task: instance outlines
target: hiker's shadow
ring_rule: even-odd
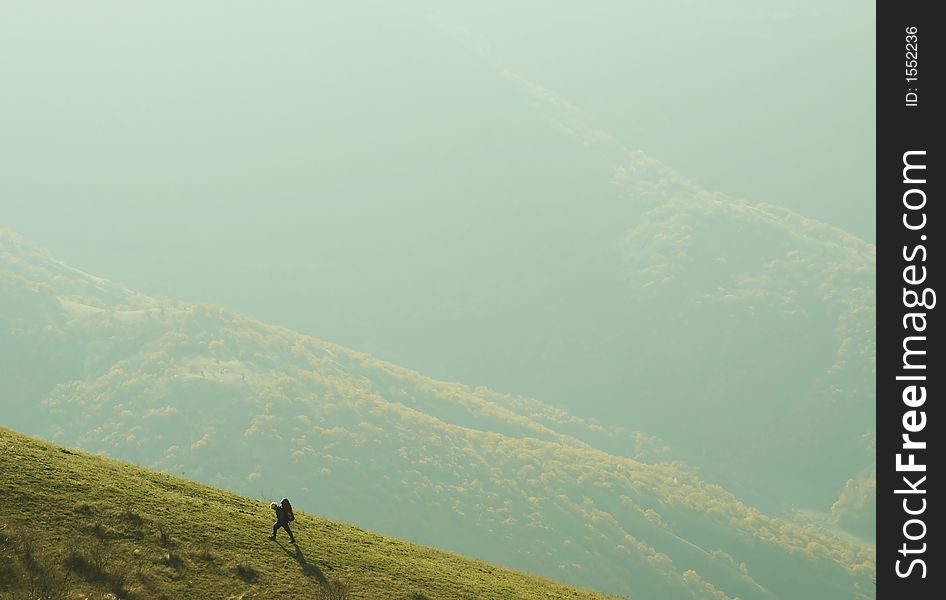
[[[305,575],[316,579],[321,584],[325,584],[327,580],[318,566],[308,563],[300,547],[296,544],[293,551],[278,543],[281,549],[289,556],[297,561],[302,568]]]

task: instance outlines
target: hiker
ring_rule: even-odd
[[[296,543],[292,532],[289,526],[291,511],[291,509],[288,510],[283,506],[288,504],[288,500],[283,499],[283,504],[281,505],[271,501],[270,507],[275,511],[276,521],[273,526],[273,532],[269,539],[275,541],[277,530],[281,527],[286,531],[289,536],[291,545]]]

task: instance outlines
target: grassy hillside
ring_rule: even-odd
[[[6,429],[0,431],[0,598],[20,598],[32,585],[87,593],[97,597],[110,591],[122,598],[308,598],[393,600],[450,599],[602,599],[606,596],[364,530],[297,510],[297,520],[292,524],[299,546],[292,547],[281,530],[276,543],[267,539],[272,517],[267,503],[153,471],[39,441]]]

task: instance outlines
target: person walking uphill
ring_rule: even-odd
[[[273,532],[269,539],[274,541],[276,538],[276,533],[280,527],[284,529],[289,536],[291,544],[296,544],[294,536],[289,526],[289,522],[292,520],[291,516],[292,514],[291,509],[286,509],[283,505],[288,504],[288,501],[284,499],[282,505],[272,502],[269,506],[275,511],[276,521],[273,526]]]

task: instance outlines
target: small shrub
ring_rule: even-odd
[[[94,571],[87,557],[82,553],[76,550],[71,550],[64,559],[64,563],[67,569],[86,579],[90,579],[94,577]]]
[[[30,574],[27,588],[28,594],[27,598],[31,600],[67,600],[69,592],[69,582],[70,574],[68,571],[62,574],[53,569],[45,569],[38,573]]]
[[[420,592],[415,591],[408,594],[405,600],[429,600],[429,598],[424,594]]]
[[[105,574],[108,566],[110,555],[109,550],[105,544],[101,542],[91,544],[88,551],[89,563],[92,568],[97,572],[101,574]]]
[[[104,541],[111,537],[114,537],[115,531],[105,525],[100,520],[94,520],[89,527],[90,533],[97,539]]]
[[[158,539],[161,544],[162,548],[170,548],[173,544],[169,527],[165,523],[161,522],[157,522],[155,525],[158,535]]]
[[[184,561],[182,556],[177,552],[173,550],[169,550],[164,554],[163,561],[164,563],[174,569],[179,571],[184,568]]]
[[[135,528],[139,528],[143,526],[144,522],[144,518],[138,513],[134,511],[126,509],[120,513],[119,518],[130,525]]]
[[[259,578],[259,572],[251,565],[246,561],[242,561],[236,565],[235,570],[236,574],[245,582],[250,583],[256,582]]]
[[[95,541],[89,545],[87,551],[72,550],[65,556],[64,563],[68,570],[87,580],[94,581],[103,581],[108,579],[109,550],[101,541]]]
[[[132,557],[134,561],[135,567],[135,572],[136,576],[141,577],[142,573],[142,569],[144,562],[144,555],[140,548],[135,548],[132,553]]]
[[[22,591],[29,600],[66,600],[71,572],[58,567],[39,547],[28,532],[19,530],[7,531],[5,524],[0,530],[0,589],[12,589]],[[14,593],[14,598],[20,598],[19,593]]]
[[[210,544],[206,541],[201,541],[198,545],[194,552],[194,556],[201,561],[208,563],[213,562],[214,558]]]
[[[328,580],[321,584],[317,597],[318,600],[350,600],[350,591],[348,585],[338,580]]]
[[[37,550],[35,542],[29,534],[20,532],[14,538],[14,546],[15,552],[20,561],[28,573],[33,574],[41,571],[42,567],[37,558]]]
[[[75,512],[81,515],[87,516],[91,516],[93,513],[93,509],[90,504],[86,502],[78,503],[75,508]]]
[[[32,542],[26,543],[27,538],[23,537],[19,542],[20,560],[25,568],[25,576],[19,586],[27,592],[26,597],[30,600],[65,600],[67,597],[71,572],[57,568],[55,564],[50,563],[48,557],[41,555]],[[27,550],[28,554],[22,554],[23,550]]]

